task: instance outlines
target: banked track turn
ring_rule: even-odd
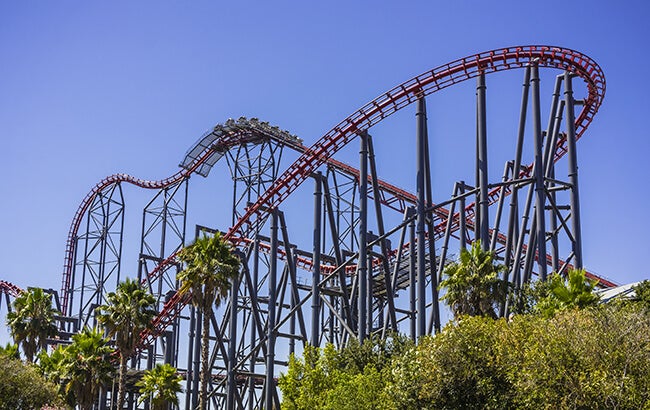
[[[286,198],[319,167],[327,162],[334,162],[332,156],[359,134],[392,114],[425,96],[450,86],[478,76],[481,72],[488,73],[524,67],[532,63],[571,72],[585,81],[589,93],[575,122],[577,138],[581,137],[598,110],[605,92],[605,80],[600,67],[588,57],[574,50],[548,46],[523,46],[493,50],[461,59],[428,71],[401,84],[367,104],[337,125],[309,148],[301,147],[302,154],[245,213],[225,235],[236,246],[247,240],[247,231],[262,219],[266,209],[275,208]],[[211,155],[213,147],[208,147],[191,165],[169,178],[159,181],[147,181],[120,174],[109,177],[100,182],[83,201],[73,221],[68,239],[63,284],[63,303],[67,308],[67,291],[73,266],[74,242],[82,217],[97,194],[106,187],[117,182],[126,182],[145,188],[157,189],[168,186],[188,177]],[[185,304],[185,299],[175,294],[166,304],[156,320],[154,332],[142,336],[144,346],[173,320]],[[220,147],[226,148],[245,141],[235,133],[227,133],[219,142]],[[149,274],[154,275],[175,261],[175,255],[171,255]],[[556,146],[555,157],[556,161],[568,151],[563,140]]]

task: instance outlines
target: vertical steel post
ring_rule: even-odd
[[[409,224],[409,297],[410,327],[410,334],[411,340],[416,341],[417,337],[416,310],[416,296],[417,298],[416,289],[416,242],[415,221],[411,220]]]
[[[340,243],[337,226],[338,226],[334,213],[334,207],[331,198],[329,186],[327,178],[322,178],[325,206],[330,228],[330,234],[332,238],[332,244],[336,261],[339,266],[344,263],[342,252],[340,248]],[[350,299],[347,288],[346,277],[344,269],[340,269],[338,277],[342,296],[341,307],[341,317],[348,321],[348,323],[351,327],[353,322],[352,317]]]
[[[236,277],[233,281],[231,288],[230,309],[230,325],[228,343],[228,358],[227,387],[226,410],[235,410],[236,380],[236,372],[235,367],[237,363],[236,351],[237,331],[237,319],[238,299],[239,277]],[[244,258],[242,257],[242,263]]]
[[[373,262],[372,247],[368,253],[367,251],[367,259],[366,263],[367,269],[367,290],[366,288],[367,296],[366,300],[367,308],[367,335],[371,337],[373,330],[373,267],[372,260]]]
[[[550,242],[551,266],[552,272],[558,272],[559,268],[559,245],[557,231],[557,212],[554,207],[550,207],[548,216],[549,220],[549,232],[551,232]],[[547,173],[551,179],[555,179],[555,166],[554,162],[550,162],[550,168]],[[552,203],[556,205],[556,195],[555,191],[551,191],[550,196]],[[554,187],[554,183],[551,183],[550,189]]]
[[[429,213],[427,220],[427,228],[429,241],[430,285],[432,302],[431,300],[432,308],[428,328],[428,333],[435,331],[436,333],[440,331],[440,314],[439,307],[438,278],[436,268],[435,230],[433,214]],[[428,125],[425,120],[424,127],[424,133],[425,137],[424,141],[425,165],[425,178],[426,206],[427,208],[433,205],[430,158],[429,154]]]
[[[194,372],[192,379],[192,409],[197,408],[198,404],[200,371],[201,365],[200,359],[201,355],[201,339],[203,316],[200,310],[194,308],[195,321],[196,325],[194,335],[194,362],[193,366]]]
[[[495,252],[497,242],[500,229],[504,200],[505,202],[506,185],[510,177],[512,170],[512,161],[507,161],[504,167],[504,170],[502,180],[503,185],[501,187],[499,191],[499,198],[497,202],[497,210],[495,215],[494,226],[490,242],[489,251],[491,252]]]
[[[510,205],[505,250],[504,265],[508,268],[505,269],[503,278],[505,287],[510,280],[514,283],[517,290],[519,281],[519,255],[516,254],[519,242],[519,184],[513,183],[511,186]],[[525,129],[530,86],[531,66],[527,64],[524,75],[524,80],[522,86],[522,94],[519,117],[517,140],[512,172],[512,182],[516,181],[521,176],[521,164],[525,133]],[[500,305],[500,316],[503,317],[507,315],[508,307],[508,301]]]
[[[459,231],[460,245],[460,249],[466,249],[467,245],[467,238],[466,215],[466,210],[465,212],[466,205],[466,201],[464,195],[466,186],[464,181],[459,181],[458,185],[459,189],[459,193],[461,197],[459,201]]]
[[[425,289],[426,263],[425,258],[426,247],[425,249],[425,225],[426,221],[425,208],[425,166],[426,112],[426,105],[424,97],[419,97],[417,104],[416,118],[417,122],[416,135],[416,160],[417,166],[416,193],[417,197],[416,208],[417,216],[416,220],[417,252],[417,336],[420,337],[426,334],[426,312]]]
[[[441,281],[445,266],[445,262],[449,246],[449,241],[451,236],[452,230],[453,221],[455,213],[456,205],[456,200],[453,200],[450,205],[447,218],[447,222],[443,239],[443,244],[441,248],[441,253],[439,262],[437,270],[437,274]],[[455,199],[457,197],[459,190],[459,182],[455,183],[452,197]]]
[[[259,237],[256,233],[253,245],[253,276],[249,284],[249,292],[251,307],[252,310],[256,310],[259,305],[258,297],[257,296],[259,268],[259,250],[260,242]],[[249,377],[249,391],[250,397],[248,403],[248,410],[254,410],[253,396],[253,392],[255,388],[255,382],[254,377]],[[256,365],[258,353],[254,351],[251,355],[249,366],[251,375],[256,373]],[[253,348],[257,342],[257,329],[255,325],[251,326],[250,343],[251,348]],[[256,322],[257,318],[253,317],[252,321]],[[257,324],[261,326],[261,322]]]
[[[489,204],[488,191],[488,174],[487,133],[486,102],[486,93],[485,74],[482,72],[477,78],[477,86],[476,90],[477,102],[477,152],[478,176],[477,185],[479,189],[479,198],[477,211],[479,211],[479,220],[476,221],[479,232],[479,238],[481,241],[481,248],[486,251],[489,247],[489,212],[488,208]]]
[[[390,269],[388,259],[390,250],[388,248],[387,241],[383,238],[380,242],[382,257],[382,265],[384,272],[384,283],[386,290],[386,299],[388,307],[388,317],[390,321],[392,331],[397,333],[397,320],[395,310],[392,282],[390,276]],[[372,186],[377,224],[379,236],[383,237],[385,233],[384,221],[381,206],[377,170],[372,139],[368,134],[368,145],[369,163],[372,179]]]
[[[275,352],[275,344],[276,334],[275,330],[276,320],[275,316],[276,310],[277,263],[278,239],[278,211],[275,207],[271,212],[271,220],[270,267],[268,277],[268,290],[269,294],[268,299],[267,339],[266,365],[265,382],[265,402],[264,409],[273,409],[275,390],[274,374]]]
[[[567,138],[568,160],[568,175],[571,186],[571,192],[570,205],[571,209],[573,237],[574,237],[573,250],[575,257],[575,268],[579,269],[583,268],[581,235],[580,214],[579,189],[578,184],[578,171],[576,145],[575,120],[573,92],[572,87],[572,74],[567,71],[564,75],[565,99]]]
[[[522,95],[520,109],[517,139],[515,156],[513,164],[512,181],[519,179],[521,171],[521,164],[524,141],[529,92],[530,87],[531,67],[529,64],[525,69],[524,80],[522,86]],[[513,248],[517,248],[518,238],[518,194],[519,188],[517,184],[513,184],[510,198],[510,207],[506,245],[505,265],[509,267],[513,253]],[[508,279],[508,270],[506,270],[505,277],[506,283]]]
[[[549,115],[549,119],[546,134],[546,141],[544,149],[544,168],[545,176],[551,180],[555,180],[555,171],[554,158],[557,139],[557,135],[559,131],[559,122],[562,118],[557,116],[559,103],[560,91],[563,75],[556,77]],[[549,239],[550,244],[551,262],[552,271],[557,273],[559,262],[559,247],[557,233],[557,214],[555,209],[550,207],[548,217],[549,231],[551,235]],[[551,203],[556,204],[556,198],[555,191],[550,191]],[[547,181],[548,188],[553,188],[555,184],[551,181]]]
[[[366,132],[360,133],[360,156],[359,207],[359,253],[357,269],[358,275],[358,337],[360,342],[364,341],[367,335],[367,314],[372,313],[367,311],[368,286],[367,285],[369,274],[367,270],[367,210],[368,170],[368,137]]]
[[[320,281],[320,268],[321,246],[321,224],[322,218],[321,214],[322,208],[322,174],[318,171],[314,176],[315,181],[314,202],[314,217],[313,240],[313,257],[312,280],[312,317],[311,346],[319,347],[320,327],[320,289],[318,285]]]
[[[535,205],[536,219],[536,238],[538,253],[538,259],[539,273],[542,280],[546,280],[547,276],[546,245],[546,228],[544,208],[546,203],[545,192],[544,173],[543,168],[544,164],[543,153],[543,140],[541,128],[540,99],[540,89],[539,68],[536,62],[532,67],[532,75],[531,79],[532,89],[532,103],[534,146],[534,173],[536,197]],[[528,252],[535,252],[532,248]]]

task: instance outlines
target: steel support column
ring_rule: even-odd
[[[572,221],[572,231],[574,239],[573,246],[573,251],[575,258],[575,262],[574,266],[578,269],[583,268],[581,235],[580,214],[579,189],[578,184],[578,171],[576,145],[575,120],[573,92],[572,85],[572,74],[567,71],[564,75],[565,103],[567,131],[568,167],[569,168],[568,175],[571,186],[571,194],[570,201]]]
[[[542,280],[546,280],[547,276],[546,245],[546,229],[544,207],[545,209],[546,198],[544,178],[543,141],[541,126],[540,99],[540,89],[539,68],[536,62],[532,65],[532,75],[531,79],[532,89],[532,104],[534,147],[534,173],[536,197],[535,203],[536,233],[535,231],[538,254],[537,256],[538,260],[539,273]],[[527,252],[535,252],[532,248]]]
[[[417,249],[417,336],[420,337],[426,334],[426,305],[425,292],[426,286],[425,282],[426,270],[426,239],[425,226],[426,222],[425,205],[426,194],[425,191],[425,177],[424,173],[426,172],[425,158],[427,154],[425,151],[427,135],[426,134],[426,105],[424,97],[420,97],[417,102],[416,123],[417,121],[416,136],[416,162],[417,166],[416,187],[417,202],[416,209],[417,216],[416,221]]]
[[[370,296],[368,293],[368,280],[371,279],[372,272],[368,272],[367,265],[367,210],[368,172],[368,136],[365,132],[360,135],[360,158],[359,191],[360,195],[359,214],[359,252],[357,272],[358,284],[358,336],[360,342],[364,341],[370,329],[366,329],[367,325],[367,315],[372,315],[372,312],[367,312],[367,300]]]
[[[479,232],[478,236],[481,242],[481,248],[485,250],[489,249],[489,219],[488,176],[487,131],[486,102],[486,93],[485,74],[481,73],[477,78],[477,86],[476,90],[477,102],[477,149],[478,179],[476,184],[479,189],[479,198],[477,211],[480,219],[476,221],[476,228]]]
[[[238,292],[240,281],[238,277],[233,280],[231,288],[230,303],[230,319],[228,341],[228,352],[227,391],[226,410],[235,410],[235,402],[237,391],[236,378],[237,380],[237,372],[236,368],[237,360],[236,354],[237,330]],[[245,259],[242,254],[239,259],[245,263]]]
[[[319,347],[320,331],[320,289],[319,285],[320,279],[321,236],[322,208],[322,174],[318,171],[314,176],[315,183],[314,200],[314,213],[313,242],[312,253],[313,257],[312,280],[312,301],[311,346]]]
[[[268,290],[269,294],[268,299],[267,338],[266,366],[265,383],[265,403],[264,408],[268,410],[273,409],[275,390],[274,374],[275,354],[275,343],[276,333],[275,329],[276,321],[276,307],[277,265],[278,239],[278,210],[274,208],[271,212],[270,265],[268,280]]]

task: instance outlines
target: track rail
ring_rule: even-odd
[[[83,218],[89,208],[97,196],[105,189],[115,184],[126,183],[145,189],[161,189],[170,186],[188,178],[197,171],[216,153],[227,150],[239,144],[254,142],[262,138],[272,138],[293,149],[300,153],[306,152],[309,148],[299,142],[299,140],[286,132],[254,119],[248,120],[241,118],[236,122],[229,120],[223,125],[217,125],[212,132],[221,134],[213,143],[209,145],[191,162],[185,166],[182,170],[167,178],[159,180],[146,180],[137,178],[127,174],[115,174],[105,178],[95,185],[82,201],[75,214],[69,232],[66,247],[61,293],[62,297],[62,311],[70,315],[70,285],[74,263],[77,234]],[[398,210],[401,208],[395,206],[395,202],[408,202],[412,195],[405,191],[384,181],[378,181],[383,194],[386,198],[381,202]],[[334,159],[328,159],[328,164],[349,174],[358,177],[358,171],[352,167]],[[175,252],[157,266],[155,270],[150,273],[148,279],[160,273],[167,267],[174,263],[176,256]],[[305,260],[303,266],[311,266],[311,261]]]
[[[541,67],[550,67],[569,71],[586,81],[588,89],[588,97],[575,121],[576,135],[579,139],[593,119],[601,104],[605,91],[605,80],[601,69],[591,58],[576,51],[564,48],[548,46],[524,46],[498,49],[463,58],[433,69],[411,79],[401,84],[370,102],[338,124],[300,156],[247,211],[226,234],[225,238],[237,244],[245,238],[245,227],[254,225],[265,209],[274,209],[284,200],[319,167],[360,133],[403,108],[415,102],[418,98],[434,93],[450,86],[476,77],[482,72],[486,74],[499,71],[521,68],[535,62]],[[568,151],[563,143],[558,145],[555,154],[557,160]]]
[[[4,293],[10,295],[8,296],[16,297],[20,295],[23,291],[21,288],[9,282],[2,280],[0,280],[0,293]]]
[[[602,102],[606,88],[604,74],[598,65],[589,57],[574,50],[554,46],[533,45],[496,49],[456,60],[423,73],[397,86],[373,100],[342,121],[302,153],[299,157],[245,213],[230,229],[224,237],[235,245],[239,245],[246,241],[247,231],[258,224],[267,210],[276,208],[319,167],[326,163],[337,152],[364,131],[403,108],[426,96],[479,75],[525,67],[531,64],[568,71],[582,79],[587,85],[588,95],[575,121],[576,138],[580,138],[592,121]],[[154,330],[142,335],[142,346],[152,342],[156,335],[172,322],[187,302],[187,297],[177,293],[170,298],[154,321]],[[556,147],[555,154],[556,161],[567,153],[566,142],[561,140]],[[171,255],[150,273],[160,271],[175,261],[175,255]]]
[[[170,177],[156,181],[140,179],[126,174],[115,174],[105,178],[95,185],[82,201],[75,214],[69,231],[66,246],[61,292],[62,296],[62,311],[70,315],[69,309],[70,293],[70,284],[75,261],[77,235],[82,219],[97,196],[106,188],[115,184],[126,183],[147,189],[161,189],[172,185],[188,178],[216,152],[224,151],[236,145],[255,141],[261,138],[278,138],[279,128],[265,125],[254,127],[240,125],[231,120],[225,124],[216,126],[211,132],[219,135],[218,139],[203,150],[192,162]]]

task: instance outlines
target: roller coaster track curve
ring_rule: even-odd
[[[591,123],[603,100],[606,88],[604,75],[600,67],[589,57],[574,50],[554,46],[532,45],[497,49],[469,56],[435,68],[413,78],[397,86],[368,103],[334,127],[301,155],[245,213],[226,233],[225,238],[236,245],[246,240],[246,229],[255,226],[267,210],[276,208],[319,167],[324,164],[337,152],[360,134],[390,115],[426,96],[479,75],[520,68],[535,64],[541,67],[554,68],[570,72],[583,80],[587,86],[588,94],[575,121],[576,138],[580,138]],[[152,342],[153,337],[172,322],[187,301],[187,297],[176,294],[171,297],[155,320],[153,333],[143,334],[143,345]],[[554,159],[558,160],[567,153],[566,140],[557,143]],[[174,261],[173,255],[160,264],[156,270]]]

